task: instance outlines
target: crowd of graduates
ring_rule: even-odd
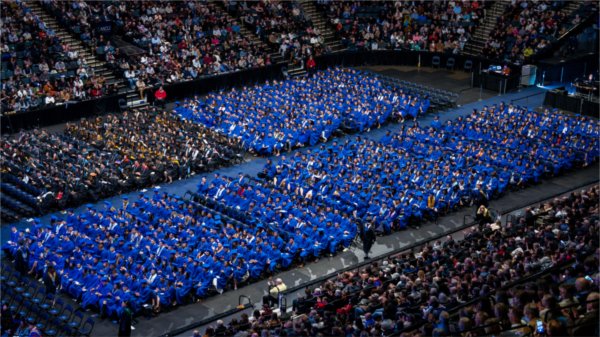
[[[240,139],[246,149],[261,155],[279,154],[280,151],[302,146],[314,145],[321,141],[326,141],[337,131],[342,128],[361,132],[370,128],[380,126],[392,116],[416,119],[418,115],[425,113],[430,105],[428,98],[409,95],[400,88],[386,86],[377,78],[366,75],[360,71],[346,68],[332,68],[304,78],[298,78],[282,81],[275,80],[262,85],[212,93],[201,99],[186,100],[181,106],[175,108],[176,113],[183,118],[197,122],[233,138]]]
[[[2,175],[10,175],[33,188],[34,197],[40,197],[41,208],[45,211],[54,208],[62,209],[79,205],[87,201],[96,201],[102,198],[164,182],[168,183],[235,162],[239,162],[242,158],[240,146],[234,139],[230,139],[194,123],[183,121],[169,112],[150,107],[120,114],[81,120],[77,123],[68,123],[64,132],[56,134],[43,130],[35,130],[3,137],[1,141]]]
[[[410,2],[398,1],[379,1],[375,2],[353,1],[319,1],[320,5],[328,16],[346,47],[353,50],[401,49],[437,52],[460,53],[483,16],[484,5],[479,1],[449,1],[439,2],[417,1]]]
[[[2,18],[3,26],[1,34],[2,87],[1,91],[2,113],[26,111],[48,105],[63,104],[101,96],[115,88],[106,85],[104,77],[94,74],[93,68],[89,66],[83,57],[66,42],[61,40],[51,28],[35,14],[31,10],[24,1],[2,0]]]
[[[462,240],[456,241],[451,236],[428,244],[417,250],[386,258],[355,270],[346,271],[312,288],[308,288],[293,301],[293,315],[286,318],[274,313],[268,305],[250,315],[244,314],[225,325],[222,321],[205,329],[204,336],[380,336],[395,333],[401,336],[477,336],[506,333],[508,337],[540,333],[538,320],[548,336],[592,336],[598,334],[598,315],[599,249],[598,186],[547,202],[534,209],[527,209],[526,215],[515,222],[503,224],[499,221],[473,228]],[[544,278],[521,282],[527,277],[546,270]]]
[[[212,181],[203,177],[199,184],[197,192],[201,197],[213,200],[229,208],[244,212],[249,219],[253,219],[274,229],[289,237],[289,241],[284,250],[292,256],[296,256],[300,263],[337,253],[340,249],[349,247],[359,231],[351,214],[324,204],[320,204],[309,198],[304,198],[300,187],[289,186],[284,188],[271,184],[265,184],[240,174],[239,178],[235,179],[230,177],[216,175]]]
[[[328,51],[323,39],[319,30],[303,12],[300,4],[296,1],[262,1],[225,1],[225,6],[248,25],[254,28],[255,34],[275,47],[283,58],[294,63],[301,63],[310,56],[317,56]]]
[[[545,176],[553,176],[576,167],[586,166],[597,160],[600,130],[596,122],[587,117],[569,117],[549,111],[535,112],[515,106],[501,104],[443,124],[436,119],[430,128],[406,127],[396,134],[387,134],[378,142],[357,137],[342,144],[336,142],[312,151],[298,152],[290,159],[283,157],[277,162],[268,161],[261,175],[266,179],[271,190],[266,196],[282,193],[311,204],[327,206],[365,222],[375,223],[377,231],[388,233],[394,229],[402,229],[423,219],[431,219],[462,206],[487,204],[489,200],[502,194],[510,188],[520,188],[537,183]],[[267,207],[285,207],[287,200],[272,200],[256,200]],[[237,199],[247,197],[238,191],[234,188]]]
[[[32,228],[21,232],[12,227],[9,241],[3,247],[4,252],[15,261],[16,269],[25,275],[40,279],[50,267],[56,270],[60,278],[58,289],[80,302],[82,308],[98,310],[103,317],[118,318],[124,301],[128,301],[137,315],[144,310],[156,312],[179,305],[193,302],[211,294],[215,294],[290,266],[294,263],[333,253],[351,243],[356,233],[356,227],[332,210],[327,221],[320,215],[323,226],[300,224],[295,234],[292,228],[263,223],[261,218],[247,223],[233,222],[232,219],[210,209],[165,193],[156,188],[149,194],[140,193],[134,200],[124,197],[121,206],[112,206],[108,201],[99,209],[90,204],[79,214],[70,209],[64,217],[53,216],[48,224],[37,219],[33,220]],[[323,231],[336,236],[337,242],[324,237]],[[241,176],[239,182],[247,179]],[[318,236],[322,243],[316,242]]]

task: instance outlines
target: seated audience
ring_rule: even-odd
[[[270,82],[259,86],[209,94],[206,98],[187,101],[175,110],[181,117],[195,121],[233,138],[240,139],[246,149],[261,155],[279,154],[281,150],[308,145],[314,145],[320,141],[326,141],[337,131],[342,128],[361,132],[384,123],[393,115],[416,119],[418,115],[425,114],[430,104],[427,99],[407,94],[400,88],[386,87],[380,80],[353,69],[335,68],[315,73],[312,77]]]
[[[255,34],[272,45],[278,50],[281,56],[293,64],[302,64],[311,56],[318,56],[328,51],[320,31],[303,12],[300,4],[294,1],[226,1],[224,6],[241,18],[245,23],[254,28]]]
[[[40,198],[42,209],[65,208],[136,189],[164,182],[170,182],[241,160],[240,148],[236,141],[222,136],[194,123],[182,121],[170,113],[151,108],[117,116],[113,115],[84,120],[76,124],[67,124],[64,134],[52,134],[45,130],[37,130],[22,133],[15,137],[3,137],[1,141],[2,175],[14,178],[10,182]]]
[[[326,12],[343,43],[349,50],[403,49],[421,51],[442,52],[458,54],[462,51],[466,43],[483,16],[483,4],[479,1],[446,2],[424,1],[378,1],[374,2],[354,1],[322,1],[319,5]]]
[[[2,113],[15,112],[21,112],[42,107],[46,105],[64,104],[73,101],[96,97],[105,94],[105,80],[100,76],[95,76],[91,67],[86,64],[84,58],[72,51],[68,43],[64,42],[36,14],[31,11],[26,2],[11,0],[2,0],[2,21],[4,26],[0,33],[2,44],[2,87],[1,91],[2,107]]]

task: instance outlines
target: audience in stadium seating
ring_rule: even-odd
[[[307,78],[299,78],[283,81],[275,81],[259,86],[209,94],[206,98],[186,101],[174,110],[183,118],[192,120],[234,138],[239,138],[246,149],[261,155],[278,154],[283,149],[315,144],[320,141],[325,141],[341,128],[360,131],[381,125],[393,115],[399,115],[416,119],[418,115],[425,113],[430,104],[427,99],[405,94],[402,89],[387,87],[378,79],[353,69],[336,68],[318,72]]]
[[[140,77],[147,86],[175,83],[186,80],[192,80],[202,76],[211,75],[269,65],[270,60],[266,52],[251,44],[248,39],[240,34],[239,23],[228,20],[226,16],[220,13],[216,4],[205,2],[165,2],[155,1],[137,2],[125,1],[106,3],[85,3],[86,8],[81,8],[58,1],[49,2],[55,12],[67,11],[66,23],[75,24],[82,20],[96,22],[113,22],[111,34],[120,36],[145,50],[145,54],[132,56],[128,58],[110,44],[109,40],[96,33],[81,33],[93,36],[91,43],[115,69],[120,69],[132,88]],[[90,10],[96,14],[88,19]],[[77,25],[85,28],[89,23]]]
[[[76,52],[71,49],[68,43],[63,41],[35,14],[27,7],[27,3],[21,1],[3,0],[2,20],[4,27],[1,32],[2,48],[2,88],[1,92],[2,106],[2,113],[11,112],[20,112],[41,107],[46,105],[65,104],[90,98],[95,98],[112,91],[113,87],[105,85],[105,79],[101,76],[95,75],[92,67],[88,66],[84,58]]]
[[[585,191],[551,201],[534,210],[534,218],[506,224],[492,223],[481,229],[475,228],[462,240],[456,241],[451,237],[428,244],[417,252],[404,253],[375,262],[363,268],[348,271],[326,281],[294,300],[292,318],[281,318],[269,310],[257,311],[250,317],[245,314],[226,325],[221,322],[206,329],[206,335],[215,335],[218,329],[222,335],[284,335],[288,336],[323,335],[369,335],[434,336],[454,334],[465,336],[476,336],[510,330],[532,333],[540,319],[545,329],[557,335],[593,335],[598,329],[598,293],[593,282],[600,282],[598,254],[598,186]],[[543,271],[550,280],[541,279],[519,284],[527,277]],[[472,300],[476,300],[473,304],[463,305]]]
[[[310,56],[317,56],[328,50],[319,30],[303,12],[299,3],[294,1],[262,1],[225,1],[225,6],[239,17],[248,25],[253,27],[255,34],[275,47],[284,59],[296,63],[302,63]]]
[[[554,1],[531,1],[521,0],[514,2],[507,3],[504,15],[500,16],[496,25],[482,50],[484,56],[520,64],[530,61],[532,56],[546,49],[558,35],[562,25],[567,22],[568,17],[563,8],[567,3]]]
[[[17,183],[34,187],[34,197],[43,196],[41,207],[45,210],[56,207],[63,208],[78,205],[88,200],[97,200],[101,198],[163,182],[171,182],[233,162],[241,160],[240,149],[236,142],[193,123],[182,121],[168,112],[150,108],[130,113],[125,112],[118,116],[110,115],[82,121],[76,124],[68,124],[64,134],[53,134],[43,130],[22,133],[16,137],[2,139],[2,176],[9,175],[17,178]]]
[[[320,5],[327,14],[337,31],[345,46],[351,50],[404,49],[410,50],[455,53],[460,53],[483,16],[483,4],[479,1],[449,2],[436,2],[422,1],[418,2],[388,1],[369,2],[349,1],[319,1]]]

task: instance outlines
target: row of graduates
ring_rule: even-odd
[[[430,104],[427,98],[410,94],[401,88],[385,86],[380,80],[357,70],[344,68],[331,68],[305,77],[279,81],[268,82],[263,85],[222,92],[212,93],[201,99],[197,97],[191,100],[187,100],[175,107],[175,113],[187,120],[191,120],[216,130],[232,138],[240,139],[247,150],[263,155],[268,155],[296,147],[314,145],[321,141],[325,141],[341,128],[362,132],[372,127],[381,125],[393,115],[399,118],[414,118],[426,112]]]
[[[599,154],[600,138],[600,124],[592,118],[580,115],[570,116],[547,108],[539,112],[515,105],[502,103],[489,107],[485,106],[481,111],[474,111],[468,118],[456,123],[452,129],[454,133],[463,133],[469,138],[475,140],[483,139],[491,143],[495,143],[514,150],[533,152],[537,156],[549,161],[556,157],[560,157],[564,160],[577,160],[587,165],[595,160]]]
[[[358,223],[371,222],[376,225],[376,230],[388,233],[393,229],[402,229],[425,218],[433,218],[450,210],[472,203],[487,202],[491,195],[503,191],[508,183],[497,177],[494,169],[477,160],[466,158],[454,158],[453,153],[446,151],[434,160],[421,158],[417,153],[358,137],[343,144],[336,143],[313,152],[299,153],[288,160],[283,159],[276,164],[270,162],[265,169],[264,176],[269,182],[281,189],[301,193],[304,198],[315,199],[333,209],[352,214]]]
[[[304,231],[287,232],[258,223],[254,225],[235,226],[218,214],[155,190],[153,195],[140,194],[132,203],[126,197],[118,209],[106,202],[103,209],[97,210],[90,204],[81,214],[69,209],[65,218],[52,217],[48,224],[35,219],[30,229],[19,231],[13,226],[9,240],[2,248],[7,255],[19,261],[18,271],[38,278],[51,266],[58,272],[61,291],[80,301],[83,308],[95,309],[107,317],[118,317],[124,301],[128,301],[135,315],[146,308],[159,312],[163,308],[188,303],[200,298],[218,293],[248,281],[255,280],[306,259],[314,258],[341,248],[342,238],[334,249],[322,238],[323,245],[315,246],[314,242],[324,235],[316,226]],[[352,241],[353,237],[347,237],[346,246]]]
[[[290,191],[286,189],[281,189],[271,184],[264,184],[259,181],[240,173],[238,178],[234,178],[215,174],[211,182],[203,176],[197,187],[198,194],[206,198],[213,199],[225,206],[245,212],[248,216],[256,221],[287,235],[293,240],[289,244],[299,245],[299,259],[303,262],[308,259],[317,258],[325,254],[334,254],[342,248],[348,247],[354,239],[357,233],[354,215],[339,209],[335,209],[315,199],[305,198],[297,191]]]
[[[538,182],[543,176],[550,176],[597,160],[597,149],[591,148],[585,153],[568,145],[578,143],[572,138],[580,138],[592,143],[591,137],[565,133],[560,143],[524,136],[518,131],[508,131],[506,136],[499,136],[491,130],[497,130],[501,120],[493,118],[502,107],[492,107],[481,112],[475,111],[469,116],[450,121],[443,127],[437,117],[431,128],[405,127],[395,135],[388,133],[378,142],[357,137],[342,144],[335,142],[329,147],[322,146],[317,150],[297,153],[290,159],[283,157],[276,163],[268,161],[261,175],[275,189],[298,195],[302,199],[315,199],[333,209],[339,209],[364,221],[374,221],[380,231],[389,232],[395,227],[400,229],[423,218],[433,218],[457,207],[472,204],[487,204],[488,200],[502,194],[510,187],[522,187]],[[505,112],[513,115],[508,118],[517,124],[531,115],[523,113]],[[277,207],[279,199],[267,200],[267,206]],[[574,122],[567,119],[564,123],[572,126]],[[562,127],[561,123],[553,123],[554,128]]]
[[[599,139],[600,129],[598,124],[588,117],[579,116],[569,117],[559,113],[551,112],[547,109],[542,113],[533,112],[524,107],[517,107],[501,105],[488,107],[484,107],[481,111],[474,110],[470,115],[451,121],[447,121],[443,126],[437,118],[430,126],[435,130],[435,134],[431,134],[432,130],[423,130],[418,133],[431,133],[421,138],[453,149],[458,145],[469,143],[475,145],[480,144],[478,152],[468,154],[487,157],[495,165],[508,165],[513,162],[513,169],[520,170],[523,175],[532,170],[538,173],[534,173],[537,177],[542,166],[556,175],[562,171],[570,169],[577,165],[587,166],[599,157]],[[533,132],[532,123],[540,123],[544,126],[537,131]],[[493,155],[503,153],[502,159],[497,158]],[[547,120],[557,120],[561,122],[549,123]],[[495,161],[501,159],[501,164]],[[390,140],[388,135],[385,140]],[[544,118],[539,117],[543,114]]]
[[[82,120],[77,123],[68,123],[63,133],[52,133],[45,130],[35,130],[22,133],[14,137],[1,137],[0,142],[1,169],[3,173],[19,180],[17,185],[24,185],[23,190],[42,200],[41,209],[45,211],[54,208],[64,209],[117,194],[163,182],[169,182],[240,160],[243,150],[238,142],[195,123],[183,121],[172,113],[150,107],[132,112]]]

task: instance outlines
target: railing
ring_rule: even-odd
[[[187,331],[209,324],[225,317],[230,316],[239,312],[247,309],[253,307],[252,302],[250,298],[244,295],[240,295],[238,299],[238,306],[232,309],[202,320],[198,322],[176,329],[170,331],[158,337],[170,337],[174,336],[179,335]],[[247,301],[246,303],[242,303],[245,298]]]
[[[510,104],[512,104],[515,102],[523,100],[526,100],[525,104],[528,105],[530,96],[531,97],[533,97],[546,94],[546,91],[542,91],[535,93],[524,96],[510,100]]]

